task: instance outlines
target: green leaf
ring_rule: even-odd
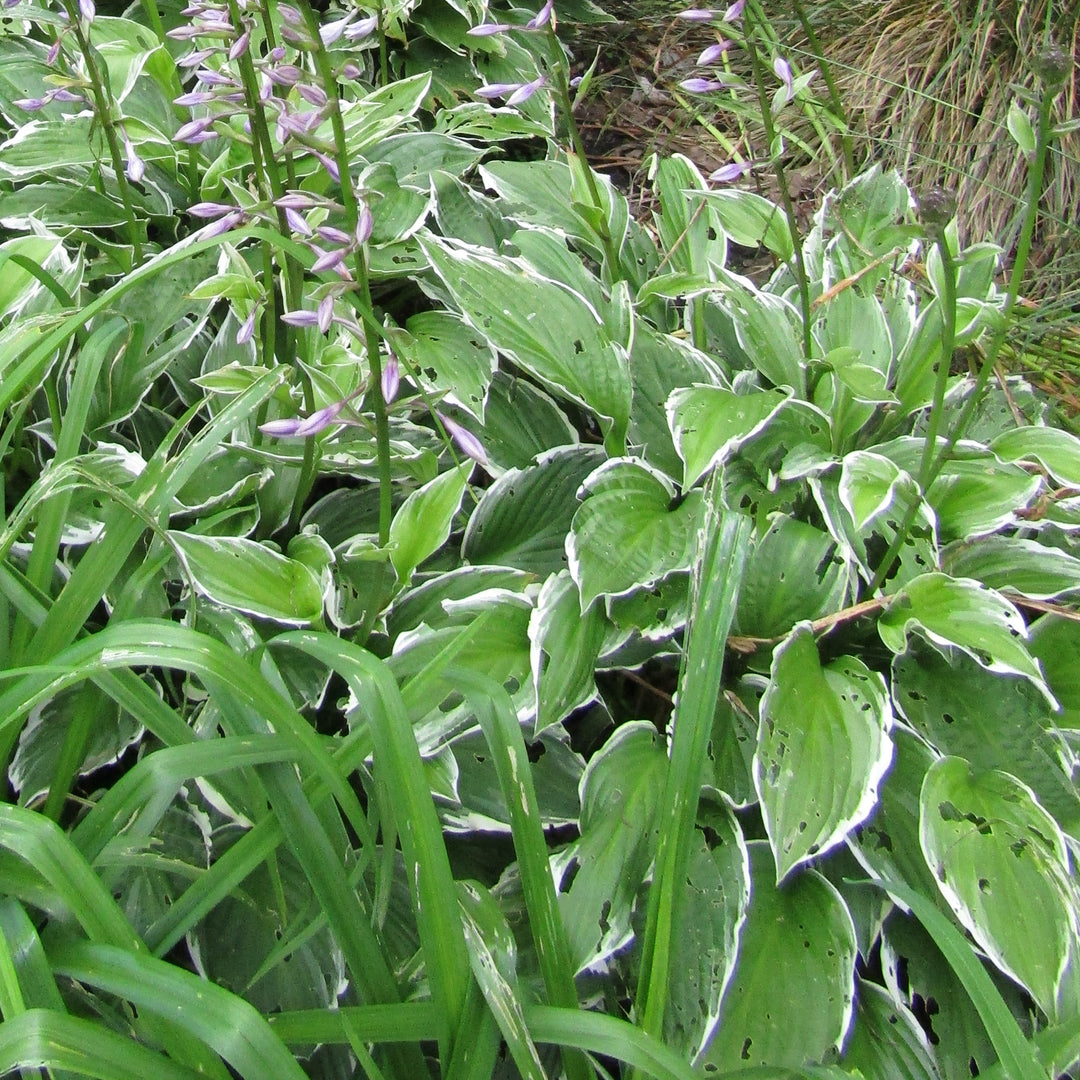
[[[748,844],[751,872],[751,899],[740,942],[738,963],[722,1002],[719,1025],[697,1066],[722,1072],[759,1066],[796,1068],[820,1060],[841,1045],[851,1024],[854,1004],[854,970],[857,952],[853,920],[836,889],[815,870],[805,870],[779,888],[775,884],[775,869],[766,844],[756,840]]]
[[[502,371],[496,371],[488,390],[484,413],[483,443],[490,459],[502,467],[525,468],[546,451],[579,443],[578,433],[551,396],[528,380]]]
[[[695,524],[701,499],[699,492],[692,492],[675,505],[675,490],[667,477],[638,459],[610,459],[593,472],[581,487],[585,498],[574,517],[566,545],[570,571],[580,590],[582,612],[600,595],[623,595],[641,586],[652,585],[672,571],[688,568],[693,556]]]
[[[1025,623],[1017,608],[1000,594],[970,579],[955,579],[940,573],[930,573],[913,579],[894,598],[878,620],[878,632],[884,644],[896,654],[905,651],[907,634],[917,628],[935,645],[956,645],[990,671],[1023,675],[1046,693],[1049,701],[1054,705],[1039,668],[1024,645],[1027,635]]]
[[[541,590],[529,627],[531,665],[536,691],[534,738],[547,728],[559,723],[574,710],[595,700],[597,692],[593,671],[608,627],[601,604],[592,603],[584,613],[580,608],[578,591],[568,572],[563,571],[548,578]]]
[[[320,620],[322,612],[322,589],[317,577],[306,565],[284,556],[257,542],[239,537],[206,537],[171,530],[169,535],[188,574],[199,592],[215,602],[246,613],[293,625],[308,624]]]
[[[1032,628],[1030,649],[1032,656],[1039,661],[1051,690],[1063,709],[1055,718],[1060,727],[1080,728],[1080,666],[1075,662],[1080,650],[1080,621],[1055,613],[1049,613],[1039,619]]]
[[[894,508],[902,498],[905,504],[918,492],[912,476],[886,457],[869,451],[856,451],[844,456],[839,484],[840,500],[851,516],[856,529],[863,532],[883,514],[891,510],[895,514],[900,512]]]
[[[940,1080],[941,1076],[933,1050],[913,1013],[896,1001],[881,986],[860,979],[857,985],[857,1002],[855,1022],[843,1055],[845,1068],[860,1070],[862,1075],[880,1080]]]
[[[470,562],[516,567],[544,578],[567,567],[566,538],[579,505],[576,494],[582,483],[604,460],[603,451],[597,447],[569,446],[546,452],[534,465],[521,469],[511,469],[487,489],[470,518],[463,541],[462,556]]]
[[[921,798],[920,836],[924,854],[951,909],[999,968],[1022,984],[1052,1021],[1059,1019],[1059,993],[1068,956],[1076,953],[1080,940],[1077,922],[1075,886],[1071,879],[1069,855],[1063,835],[1051,816],[1038,804],[1029,788],[1002,771],[977,771],[964,758],[948,757],[935,762],[926,775]]]
[[[1036,149],[1036,136],[1032,125],[1027,113],[1019,100],[1014,97],[1010,102],[1006,119],[1006,123],[1009,133],[1020,149],[1026,155],[1034,154]]]
[[[948,462],[927,493],[927,501],[936,513],[942,540],[969,539],[988,534],[1017,523],[1018,513],[1030,505],[1043,486],[1042,478],[1028,473],[1014,465],[1001,465],[988,455],[977,459],[955,459]]]
[[[774,653],[769,686],[761,702],[761,719],[754,765],[754,779],[777,869],[777,882],[783,881],[791,870],[841,842],[874,809],[879,785],[890,764],[892,714],[883,679],[854,657],[842,657],[823,668],[809,624],[801,624]]]
[[[390,557],[400,583],[407,583],[414,569],[443,545],[449,536],[454,517],[458,512],[472,466],[470,461],[456,468],[449,470],[410,494],[394,516],[389,533]]]
[[[1004,461],[1034,460],[1039,462],[1059,484],[1072,487],[1080,486],[1080,438],[1063,429],[1040,426],[1026,426],[1009,430],[996,437],[990,444],[990,449]]]
[[[766,532],[756,541],[749,559],[739,599],[734,631],[740,635],[770,638],[783,636],[800,620],[811,620],[845,607],[854,581],[849,566],[838,553],[838,545],[829,534],[793,517],[778,514],[773,517]]]
[[[912,728],[942,754],[966,758],[976,769],[1004,769],[1034,790],[1042,806],[1066,829],[1080,829],[1080,800],[1073,781],[1075,757],[1054,727],[1045,698],[1029,680],[989,672],[960,650],[941,651],[925,646],[897,656],[893,664],[893,697]]]
[[[581,294],[543,276],[522,259],[498,257],[480,248],[422,235],[420,244],[463,316],[490,345],[507,355],[546,385],[594,412],[617,448],[622,445],[628,423],[632,393],[625,347],[610,336],[596,311]]]
[[[942,565],[952,576],[975,578],[990,588],[1019,594],[1032,599],[1049,600],[1080,590],[1080,559],[1061,550],[1036,541],[1015,536],[990,536],[974,542],[957,542],[942,551]]]
[[[589,763],[581,782],[580,838],[552,857],[552,869],[559,887],[561,913],[568,934],[573,966],[577,971],[597,968],[633,940],[632,919],[636,897],[653,862],[661,826],[659,810],[669,762],[655,727],[645,722],[632,722],[621,725]]]
[[[732,188],[727,188],[703,193],[720,223],[725,234],[738,246],[755,248],[762,244],[783,263],[789,262],[793,255],[793,245],[788,220],[782,208],[753,192]]]
[[[743,443],[765,428],[790,397],[780,389],[740,394],[719,387],[693,386],[675,390],[668,399],[666,407],[669,425],[676,448],[684,463],[683,486],[690,489],[712,466],[721,464],[738,451]]]

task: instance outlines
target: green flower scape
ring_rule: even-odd
[[[485,0],[195,1],[130,6],[85,0],[4,0],[0,20],[0,751],[8,779],[0,809],[0,1076],[281,1080],[828,1078],[1046,1080],[1080,1062],[1079,619],[1080,439],[1054,424],[1047,399],[999,362],[1020,295],[1071,57],[1050,47],[998,125],[1027,169],[1027,200],[1014,251],[964,236],[963,209],[947,191],[913,195],[899,173],[854,160],[828,65],[781,52],[759,1],[669,13],[700,59],[667,90],[753,119],[761,153],[731,152],[710,177],[679,153],[651,158],[644,210],[589,164],[574,113],[592,91],[597,65],[574,66],[566,30],[609,18],[589,0],[489,9]],[[800,122],[832,125],[841,181],[800,218],[787,167]],[[766,274],[742,273],[747,248],[769,258]]]

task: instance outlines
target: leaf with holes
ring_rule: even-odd
[[[1032,680],[1047,696],[1051,704],[1056,706],[1038,666],[1025,646],[1027,631],[1023,618],[1015,606],[999,593],[971,579],[956,579],[941,573],[930,573],[914,578],[892,600],[879,619],[877,625],[879,637],[895,653],[904,652],[908,633],[917,628],[935,645],[953,645],[966,652],[990,671],[1021,675]]]
[[[764,841],[748,843],[751,871],[751,900],[741,938],[736,970],[724,996],[716,1033],[697,1064],[707,1071],[725,1072],[759,1066],[796,1069],[807,1063],[818,1062],[841,1045],[852,1021],[857,946],[852,919],[838,891],[817,872],[809,869],[778,889],[774,884],[775,868]]]
[[[1065,839],[1055,820],[1039,805],[1030,789],[1004,771],[976,771],[964,758],[946,757],[934,762],[927,774],[921,795],[920,838],[923,852],[950,907],[978,944],[1001,970],[1024,986],[1050,1020],[1059,1020],[1059,996],[1068,958],[1080,947],[1077,894]]]
[[[889,735],[893,717],[882,677],[853,657],[842,657],[823,668],[809,624],[801,624],[774,653],[769,687],[761,701],[754,779],[780,882],[794,868],[841,842],[848,833],[868,817],[876,802],[878,786],[891,763],[892,745]]]

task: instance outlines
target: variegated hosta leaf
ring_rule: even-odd
[[[970,543],[957,541],[942,552],[942,565],[952,576],[974,578],[991,588],[1020,594],[1031,599],[1050,600],[1080,590],[1080,559],[1060,549],[1017,536],[990,536]]]
[[[876,803],[878,786],[892,759],[892,711],[883,679],[855,657],[842,657],[823,667],[808,623],[799,625],[773,655],[769,687],[762,699],[753,777],[781,882],[793,868],[836,845],[866,818]]]
[[[977,771],[962,757],[943,757],[927,773],[921,796],[920,843],[941,891],[959,920],[999,968],[1024,986],[1051,1021],[1074,1019],[1075,1001],[1063,1016],[1060,997],[1068,960],[1080,951],[1080,901],[1064,836],[1054,819],[1040,806],[1029,788],[1004,771]]]
[[[495,256],[489,251],[428,236],[421,240],[422,249],[467,321],[493,347],[504,353],[548,386],[593,411],[618,444],[625,437],[632,393],[624,342],[613,341],[597,313],[584,297],[536,272],[525,260]]]
[[[676,448],[684,463],[683,487],[692,487],[713,465],[721,463],[738,450],[743,442],[764,428],[789,399],[790,395],[780,390],[770,390],[741,394],[715,386],[691,386],[675,390],[668,399],[666,407],[668,422]]]
[[[887,457],[867,451],[855,451],[844,458],[842,465],[839,492],[841,502],[850,515],[857,531],[862,532],[883,514],[891,510],[895,514],[902,514],[902,510],[895,509],[897,502],[902,501],[905,507],[912,498],[917,496],[917,486],[911,476]]]
[[[754,779],[777,868],[777,882],[782,881],[792,869],[841,842],[852,829],[866,819],[876,803],[878,786],[892,759],[892,744],[889,735],[893,717],[883,679],[854,657],[842,657],[823,668],[809,624],[802,624],[775,650],[769,687],[761,701],[757,749],[754,761]]]
[[[877,1080],[943,1080],[933,1049],[914,1014],[879,986],[864,979],[857,982],[857,1003],[854,1026],[843,1055],[844,1066]]]
[[[534,735],[561,721],[573,710],[593,701],[597,692],[594,677],[595,666],[608,626],[601,603],[592,603],[584,613],[580,610],[578,589],[567,571],[548,578],[541,590],[529,627],[531,666],[537,694]]]
[[[237,537],[207,537],[173,530],[168,534],[196,590],[216,603],[249,614],[292,625],[310,624],[321,618],[323,607],[323,587],[316,574],[304,563],[286,557],[255,541]]]
[[[674,950],[664,1042],[692,1060],[710,1041],[718,1020],[721,1000],[736,965],[739,938],[750,899],[750,870],[747,850],[739,824],[726,805],[703,805],[704,812],[698,821],[707,833],[695,832],[696,843],[690,858],[683,901],[677,909],[679,924],[673,936]]]
[[[659,813],[668,767],[668,757],[656,729],[647,722],[633,722],[621,725],[589,763],[581,782],[580,838],[552,857],[552,871],[560,893],[559,902],[570,944],[572,964],[577,971],[602,969],[610,958],[633,939],[632,917],[636,899],[655,857],[660,827]]]
[[[410,494],[395,514],[389,530],[390,557],[400,582],[406,583],[416,567],[441,547],[448,537],[453,520],[458,511],[472,463],[464,463],[456,468],[449,470]]]
[[[1037,460],[1058,483],[1068,486],[1080,486],[1080,440],[1073,434],[1062,429],[1043,426],[1024,426],[1005,431],[991,442],[990,448],[998,457],[1006,461]]]
[[[571,573],[580,590],[582,612],[598,597],[624,595],[637,588],[652,585],[671,572],[688,568],[692,560],[697,519],[701,498],[699,491],[690,492],[675,506],[675,488],[666,476],[638,459],[610,459],[588,477],[582,486],[583,502],[575,514],[566,544]]]
[[[892,600],[878,620],[878,632],[885,645],[897,654],[905,651],[907,634],[913,629],[920,629],[933,644],[954,645],[966,652],[990,671],[1017,674],[1030,679],[1044,692],[1052,705],[1056,705],[1037,664],[1023,643],[1028,635],[1023,618],[1015,606],[999,593],[971,579],[956,579],[940,573],[929,573],[913,579]]]
[[[470,518],[463,542],[463,557],[471,562],[512,566],[535,573],[541,580],[549,574],[558,572],[566,566],[565,540],[579,505],[577,494],[580,485],[605,459],[600,447],[565,446],[542,455],[536,463],[523,469],[511,469],[487,489]]]
[[[787,515],[778,514],[771,520],[768,530],[756,541],[747,565],[739,595],[735,632],[741,635],[767,638],[782,636],[801,620],[811,620],[844,607],[848,601],[854,577],[851,566],[838,552],[838,545],[830,535],[809,524]]]
[[[806,869],[778,888],[775,884],[775,866],[764,841],[748,843],[751,871],[751,900],[741,936],[736,970],[725,992],[714,1036],[696,1065],[720,1073],[757,1066],[795,1067],[818,1062],[841,1046],[852,1021],[857,945],[851,917],[836,889],[814,870]]]

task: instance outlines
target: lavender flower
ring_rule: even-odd
[[[546,0],[546,2],[534,18],[527,23],[526,28],[531,30],[540,29],[546,26],[552,21],[554,13],[554,0]]]
[[[79,0],[79,10],[83,18],[89,22],[95,18],[96,10],[93,0]]]
[[[125,175],[133,182],[141,182],[145,174],[145,163],[138,154],[134,144],[125,132],[123,132],[124,150],[126,161]]]
[[[728,8],[723,17],[723,21],[729,23],[738,20],[742,15],[746,0],[735,0],[735,2]]]
[[[709,175],[709,180],[720,183],[730,183],[749,173],[753,164],[747,160],[743,162],[732,162],[716,170]]]
[[[248,343],[254,336],[255,326],[257,317],[259,310],[259,305],[255,304],[251,312],[241,325],[236,335],[236,344],[241,345]]]
[[[692,8],[678,12],[674,17],[685,21],[698,22],[708,22],[713,20],[716,14],[713,10]]]
[[[774,59],[772,67],[774,72],[787,89],[789,100],[793,90],[793,83],[794,79],[789,63],[783,58],[778,56]]]
[[[710,93],[724,89],[726,85],[724,81],[717,79],[709,79],[700,77],[696,77],[681,81],[679,85],[681,88],[691,93]]]
[[[697,66],[707,66],[713,64],[730,48],[732,43],[729,41],[725,40],[709,46],[701,52],[696,62]]]
[[[484,466],[488,465],[488,459],[482,444],[476,435],[441,412],[437,412],[437,416],[461,452],[471,459]]]
[[[345,29],[345,37],[352,41],[356,41],[368,36],[376,30],[378,25],[378,15],[372,15],[352,24]]]
[[[385,403],[389,405],[396,397],[399,389],[400,381],[400,373],[398,359],[392,353],[382,369],[380,389]]]
[[[321,332],[325,334],[330,328],[333,319],[334,309],[334,294],[328,293],[319,303],[316,314],[316,324]]]
[[[278,437],[291,437],[300,438],[319,434],[332,424],[346,403],[347,399],[343,399],[316,411],[306,418],[281,419],[267,422],[259,426],[259,430],[265,434]]]
[[[368,204],[362,204],[359,209],[357,223],[354,236],[357,245],[362,245],[370,239],[373,231],[373,216]]]
[[[491,36],[500,34],[512,29],[512,25],[508,23],[485,23],[473,27],[466,31],[466,35],[478,37]]]

